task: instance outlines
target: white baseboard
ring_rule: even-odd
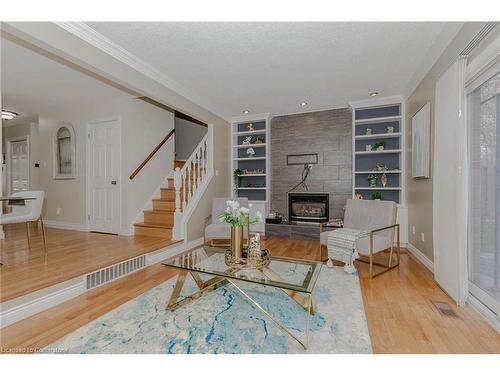
[[[70,223],[57,221],[49,220],[44,220],[44,225],[51,228],[67,230],[79,231],[84,232],[88,232],[89,230],[88,226],[85,224]]]
[[[86,285],[86,278],[87,274],[75,278],[34,292],[17,298],[0,303],[0,328],[5,327],[62,303],[68,300],[87,292]],[[175,245],[163,248],[151,253],[146,254],[146,266],[161,262],[168,258],[179,254],[189,249],[199,246],[203,244],[203,238],[199,238],[189,242],[185,241]]]
[[[410,243],[408,243],[407,246],[409,252],[413,255],[427,268],[433,273],[434,273],[434,265],[432,260],[431,260],[418,249],[413,245]]]
[[[64,302],[81,294],[86,291],[85,282],[85,276],[81,276],[43,289],[2,303],[0,303],[0,329],[7,326]]]
[[[500,334],[500,322],[495,314],[476,298],[470,293],[467,300],[467,304],[473,309],[485,320]]]

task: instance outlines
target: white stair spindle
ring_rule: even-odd
[[[182,202],[183,202],[182,209],[183,213],[187,204],[186,197],[186,174],[185,169],[182,174],[182,179],[183,185],[182,190],[183,188],[183,193]]]
[[[175,212],[180,214],[181,210],[181,205],[180,190],[182,185],[182,181],[180,169],[178,166],[176,169],[175,167],[174,178],[175,198]]]
[[[191,162],[188,167],[187,173],[188,185],[188,198],[187,202],[188,204],[192,196],[192,175],[191,171],[192,169]]]
[[[197,150],[197,187],[199,187],[201,183],[201,150],[199,147]]]

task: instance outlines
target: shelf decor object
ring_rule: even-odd
[[[404,111],[404,100],[398,96],[388,98],[378,98],[349,103],[352,110],[352,115],[353,185],[352,196],[365,199],[382,199],[382,191],[384,192],[383,199],[394,201],[399,204],[403,204],[405,191],[403,184],[405,173]]]
[[[239,170],[238,175],[239,181],[233,178],[232,185],[232,190],[234,193],[234,197],[246,197],[253,206],[252,210],[259,211],[266,216],[269,210],[268,200],[270,195],[269,184],[270,178],[269,174],[270,170],[269,150],[270,134],[270,115],[267,113],[263,114],[248,115],[233,117],[231,121],[231,171]],[[252,232],[264,234],[265,230],[265,223],[254,223],[250,229]]]

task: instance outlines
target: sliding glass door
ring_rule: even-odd
[[[470,292],[500,318],[500,71],[490,72],[467,91],[467,107],[469,127],[470,163],[470,201],[469,216],[470,220],[469,231],[469,280]]]

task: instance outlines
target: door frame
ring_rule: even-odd
[[[122,174],[122,122],[120,116],[116,116],[97,120],[88,121],[86,124],[86,132],[85,136],[86,140],[86,168],[85,166],[86,173],[85,182],[86,194],[86,211],[85,218],[86,226],[89,232],[91,231],[90,220],[91,211],[90,196],[90,163],[91,157],[90,152],[91,148],[90,131],[91,126],[101,123],[116,121],[118,125],[119,142],[118,153],[119,160],[118,187],[118,226],[116,234],[118,235],[122,234],[122,203],[123,189],[122,185],[123,181]]]
[[[7,190],[6,194],[11,195],[12,193],[12,169],[11,164],[12,160],[11,157],[12,147],[12,143],[25,140],[27,143],[28,165],[28,190],[30,190],[31,176],[31,154],[30,150],[31,146],[30,141],[30,135],[22,135],[24,136],[11,137],[6,139],[6,162],[7,184]]]

